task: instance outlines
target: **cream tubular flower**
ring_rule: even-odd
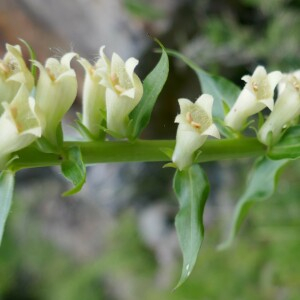
[[[172,159],[176,165],[180,171],[189,166],[193,163],[195,151],[201,147],[206,140],[208,136],[212,136],[216,138],[221,138],[218,130],[212,119],[212,114],[213,96],[206,94],[201,95],[194,104],[187,99],[182,98],[178,100],[179,102],[181,113],[176,117],[175,122],[179,124],[178,126],[176,138],[176,144]]]
[[[143,94],[143,86],[140,79],[134,72],[134,70],[139,61],[134,58],[130,58],[125,62],[114,52],[110,63],[103,53],[101,55],[106,63],[107,67],[106,71],[102,73],[103,79],[99,82],[106,88],[105,99],[106,97],[107,128],[121,136],[126,137],[128,128],[129,114],[138,104]]]
[[[274,90],[279,81],[281,80],[282,76],[281,72],[277,71],[272,72],[268,74],[263,66],[258,66],[255,70],[252,76],[247,75],[242,77],[246,84],[232,108],[225,118],[225,124],[230,127],[236,130],[241,130],[244,124],[248,117],[252,115],[257,113],[267,107],[272,111],[274,104]]]
[[[92,66],[85,58],[81,58],[78,60],[85,70],[85,78],[83,88],[83,97],[82,102],[83,106],[82,117],[83,117],[82,122],[96,138],[100,133],[100,126],[103,120],[103,111],[105,111],[105,87],[99,84],[102,77],[101,72],[105,71],[107,67],[105,62],[102,57]],[[104,50],[100,50],[100,54],[101,52]]]
[[[43,134],[48,140],[54,144],[56,144],[56,130],[58,125],[75,100],[77,92],[77,81],[75,71],[70,66],[71,60],[78,54],[70,52],[63,56],[60,61],[53,58],[48,58],[44,66],[35,60],[34,64],[41,70],[36,89],[36,101],[46,117],[46,126]]]
[[[41,112],[37,107],[34,98],[30,97],[27,88],[23,84],[11,103],[3,102],[4,111],[0,118],[0,168],[2,168],[11,153],[26,147],[42,135],[43,125],[43,116]]]
[[[274,108],[272,112],[266,121],[260,129],[258,133],[258,139],[263,143],[267,145],[270,143],[276,143],[280,138],[282,133],[282,129],[290,122],[300,115],[300,70],[291,74],[287,75],[284,80],[280,85],[281,87],[279,92],[279,96],[275,104]],[[271,141],[269,137],[271,132]]]
[[[25,84],[27,89],[30,91],[32,90],[34,83],[34,79],[31,73],[28,69],[22,55],[21,49],[19,45],[14,46],[6,44],[7,51],[3,58],[4,59],[0,59],[0,103],[4,101],[9,102],[12,100],[20,88],[21,84]],[[0,113],[3,112],[3,108],[0,104]]]

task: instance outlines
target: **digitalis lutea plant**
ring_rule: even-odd
[[[247,210],[252,202],[263,199],[272,194],[275,188],[275,179],[279,169],[291,158],[300,158],[300,126],[294,126],[300,113],[300,100],[299,96],[300,72],[283,75],[278,71],[267,73],[264,67],[258,65],[252,76],[243,76],[246,84],[242,90],[222,78],[205,72],[205,76],[199,76],[204,93],[194,103],[185,98],[179,99],[180,113],[174,121],[178,124],[176,140],[140,140],[139,135],[149,122],[153,107],[168,75],[168,56],[163,47],[160,61],[143,83],[134,71],[138,62],[134,57],[124,61],[114,52],[110,60],[104,53],[104,47],[100,47],[100,58],[93,64],[73,52],[65,54],[60,60],[49,58],[44,65],[34,59],[33,63],[40,69],[35,88],[33,76],[27,68],[19,46],[7,45],[7,52],[0,62],[0,165],[2,171],[0,175],[0,241],[12,198],[13,179],[15,171],[27,167],[60,165],[63,175],[73,183],[74,187],[64,195],[69,195],[80,190],[86,179],[85,163],[133,161],[166,161],[168,157],[172,159],[171,165],[177,168],[174,178],[173,187],[179,202],[179,211],[175,219],[175,224],[183,254],[184,265],[181,278],[177,286],[183,283],[190,274],[196,262],[199,249],[204,237],[203,213],[209,190],[209,183],[203,170],[197,162],[242,157],[253,157],[260,156],[256,163],[245,193],[241,198],[235,213],[232,238],[236,233]],[[57,140],[58,127],[62,119],[73,103],[77,94],[77,80],[75,71],[70,64],[75,56],[86,72],[83,87],[82,119],[77,124],[88,130],[93,141],[88,140],[86,134],[79,140],[69,141]],[[262,126],[260,121],[256,129],[257,137],[248,137],[243,135],[247,119],[267,107],[273,111]],[[219,129],[227,139],[207,141],[209,136],[220,139]],[[193,70],[203,75],[203,71],[193,64]],[[275,89],[278,85],[278,98],[274,106]],[[223,121],[225,111],[224,107],[229,107],[229,112]],[[113,142],[109,137],[105,140],[103,133],[113,136]],[[277,162],[271,159],[275,148]],[[284,131],[293,125],[295,130]],[[286,149],[293,149],[292,157]],[[292,133],[286,140],[285,132]],[[278,151],[277,144],[283,143]]]

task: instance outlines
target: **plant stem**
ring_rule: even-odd
[[[170,161],[170,158],[162,151],[167,148],[173,150],[175,145],[175,140],[138,140],[134,142],[122,141],[94,141],[90,142],[78,141],[72,141],[64,142],[64,149],[76,146],[81,149],[83,161],[87,164],[109,163],[116,162],[156,162],[160,161],[165,162]],[[241,138],[237,139],[209,140],[201,147],[202,154],[199,157],[199,162],[206,162],[210,161],[251,157],[262,155],[266,152],[266,147],[260,143],[256,138]],[[13,170],[17,171],[24,168],[29,168],[50,166],[59,165],[63,157],[58,154],[54,154],[42,153],[33,147],[29,147],[18,152],[19,159],[15,160],[13,164]]]

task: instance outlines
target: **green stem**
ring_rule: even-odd
[[[165,162],[170,161],[170,158],[162,151],[167,148],[174,149],[175,144],[175,140],[137,140],[136,142],[120,141],[101,141],[90,142],[76,141],[64,142],[64,149],[74,146],[78,146],[81,150],[83,161],[87,164],[107,163],[118,162],[156,162],[160,161]],[[254,138],[241,138],[237,139],[209,140],[201,147],[202,154],[199,157],[199,162],[206,162],[210,161],[250,157],[262,155],[266,152],[266,147],[260,143]],[[35,147],[29,147],[18,152],[19,159],[14,161],[13,168],[16,171],[25,168],[41,167],[59,165],[63,157],[57,154],[51,154],[39,152]]]

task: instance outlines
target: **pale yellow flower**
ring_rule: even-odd
[[[89,130],[95,137],[98,137],[100,132],[100,126],[103,120],[103,114],[105,111],[106,104],[105,103],[105,86],[98,84],[102,78],[100,70],[105,72],[107,68],[107,65],[101,56],[94,65],[90,64],[86,59],[82,58],[78,60],[80,64],[84,67],[85,71],[85,78],[83,87],[82,110],[82,122]],[[103,46],[100,50],[100,53],[103,57]]]
[[[208,136],[212,136],[216,138],[221,138],[218,130],[212,119],[212,114],[213,96],[206,94],[201,95],[194,104],[190,100],[182,98],[178,100],[179,102],[181,113],[176,117],[175,122],[179,124],[178,126],[176,138],[176,144],[172,159],[180,171],[192,164],[194,160],[194,154],[205,142]]]
[[[257,113],[267,107],[272,111],[274,104],[274,90],[279,81],[281,80],[282,76],[281,72],[277,71],[272,72],[268,74],[263,66],[258,66],[255,70],[252,76],[247,75],[242,77],[246,84],[232,108],[225,118],[225,124],[230,127],[236,130],[241,130],[248,117],[252,115]]]
[[[128,117],[130,113],[138,104],[143,94],[143,86],[140,79],[134,72],[134,70],[139,61],[134,58],[130,58],[125,62],[114,52],[112,56],[111,62],[107,59],[102,50],[101,56],[106,64],[106,68],[102,73],[101,71],[102,78],[100,82],[106,89],[105,95],[106,103],[106,114],[107,128],[111,131],[126,138],[129,119]]]
[[[0,103],[4,101],[9,102],[12,100],[20,88],[21,84],[25,84],[27,89],[30,91],[32,90],[34,83],[34,79],[31,73],[28,69],[22,55],[21,49],[19,45],[14,46],[6,44],[7,51],[3,58],[4,59],[0,59]],[[0,104],[0,113],[3,112],[3,108]]]
[[[267,145],[271,143],[276,143],[280,139],[282,132],[283,128],[290,122],[300,115],[300,71],[296,71],[296,72],[286,75],[283,80],[280,84],[279,95],[273,110],[266,121],[260,129],[258,133],[258,139],[263,143]],[[271,141],[270,138],[270,133],[271,135]]]
[[[46,121],[46,126],[43,134],[48,140],[54,144],[56,144],[56,130],[63,117],[72,105],[76,97],[77,91],[77,81],[75,71],[70,66],[71,59],[78,55],[72,52],[64,55],[60,61],[53,58],[48,58],[44,66],[35,60],[34,64],[40,69],[40,75],[37,83],[36,92],[36,99],[37,103],[45,115]]]
[[[29,97],[29,92],[26,87],[22,85],[11,103],[6,102],[2,102],[4,110],[0,118],[0,167],[3,167],[10,154],[21,149],[26,147],[39,137],[41,137],[44,124],[43,114],[38,108],[33,97]]]

